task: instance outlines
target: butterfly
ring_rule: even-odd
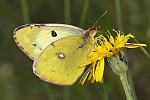
[[[14,32],[13,36],[16,43],[21,50],[30,58],[34,61],[33,66],[33,70],[34,74],[38,76],[41,79],[50,83],[64,86],[71,85],[81,76],[81,75],[84,71],[85,67],[79,68],[80,64],[81,66],[85,61],[86,63],[88,53],[89,53],[92,48],[92,46],[90,40],[90,31],[95,29],[94,27],[90,28],[87,30],[85,30],[75,26],[63,24],[28,24],[17,27],[14,31]]]

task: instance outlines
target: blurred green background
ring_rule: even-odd
[[[64,23],[79,26],[84,29],[92,27],[96,20],[106,11],[108,12],[97,24],[97,26],[101,26],[100,31],[105,32],[108,30],[117,29],[121,29],[125,33],[131,32],[136,38],[140,43],[145,43],[149,46],[145,48],[149,53],[150,47],[150,9],[150,0],[120,0],[120,7],[122,8],[117,8],[117,0],[71,0],[68,2],[70,0],[0,0],[0,63],[0,100],[63,100],[103,100],[102,97],[100,88],[98,83],[90,84],[87,82],[82,86],[77,82],[73,85],[69,87],[65,87],[49,84],[41,80],[33,74],[32,69],[32,65],[33,61],[30,59],[18,48],[13,39],[13,30],[17,27],[23,24],[32,23]],[[150,100],[150,71],[150,62],[147,56],[139,49],[128,49],[127,52],[129,60],[129,67],[132,79],[136,93],[138,100]],[[126,100],[124,92],[120,81],[118,77],[112,71],[110,67],[106,65],[105,68],[104,79],[104,83],[108,96],[109,100]],[[120,9],[121,15],[121,21],[117,18],[117,13]],[[121,22],[122,21],[122,27],[121,28]],[[130,41],[134,42],[133,40]]]

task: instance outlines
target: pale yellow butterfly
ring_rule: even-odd
[[[34,60],[33,68],[33,72],[41,79],[54,84],[61,85],[72,85],[84,71],[84,68],[79,68],[79,66],[83,64],[87,59],[87,56],[90,51],[92,47],[90,40],[89,32],[92,30],[95,30],[95,28],[89,28],[88,30],[84,30],[78,27],[70,25],[62,24],[27,24],[19,27],[14,30],[14,39],[16,43],[23,52],[33,60]]]

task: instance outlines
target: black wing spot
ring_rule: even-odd
[[[36,24],[33,26],[40,26],[40,24]]]
[[[38,48],[37,44],[31,44],[36,47],[40,50],[42,50],[42,48]]]
[[[47,26],[44,24],[35,24],[34,26],[40,27],[41,26]]]
[[[34,46],[38,46],[36,44],[32,44]]]
[[[57,35],[57,34],[54,30],[52,31],[51,32],[52,37],[56,37]]]
[[[47,26],[44,24],[39,24],[42,26]]]
[[[38,24],[33,25],[37,27],[39,28],[40,28],[40,26],[42,25]]]

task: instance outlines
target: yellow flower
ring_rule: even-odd
[[[85,81],[88,76],[88,80],[92,83],[95,81],[97,82],[101,82],[103,77],[104,68],[105,64],[104,59],[107,58],[112,57],[114,55],[118,54],[121,49],[124,48],[136,48],[142,46],[146,46],[145,44],[129,43],[126,42],[131,38],[134,38],[134,36],[129,33],[130,34],[125,35],[119,31],[117,31],[113,29],[113,31],[118,35],[114,38],[109,31],[107,35],[108,39],[102,35],[99,36],[94,39],[96,40],[97,38],[97,41],[93,43],[93,48],[89,54],[88,55],[88,60],[79,67],[91,66],[86,70],[86,71],[82,77],[80,81],[80,84],[84,84]]]

